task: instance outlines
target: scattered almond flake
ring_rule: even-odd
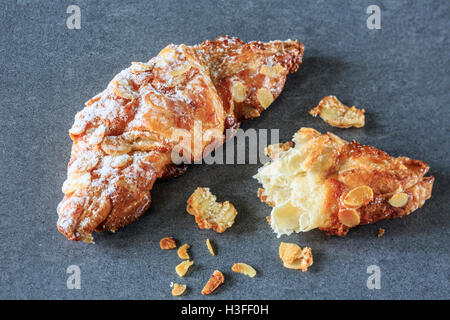
[[[282,242],[280,245],[279,252],[280,258],[283,262],[283,266],[290,269],[303,270],[301,271],[306,272],[308,268],[313,264],[313,259],[310,247],[301,248],[297,245],[292,243],[286,243]]]
[[[220,285],[224,283],[224,276],[222,272],[218,270],[215,270],[212,275],[211,277],[201,292],[204,295],[208,295],[210,294],[217,289]]]
[[[241,273],[249,276],[253,278],[256,274],[256,270],[254,268],[247,264],[243,263],[235,263],[232,267],[232,271],[233,271],[237,273]]]
[[[270,216],[266,216],[266,220],[270,227],[271,223],[271,217]]]
[[[188,244],[184,244],[178,249],[177,253],[180,259],[190,259],[190,257],[187,251],[190,247],[190,245]]]
[[[206,245],[209,251],[212,256],[215,256],[215,253],[211,243],[209,239],[206,240]]]
[[[173,296],[180,296],[184,294],[186,290],[187,286],[183,284],[173,283],[172,290],[172,292],[171,290]]]
[[[175,269],[177,274],[181,277],[183,277],[188,271],[191,265],[192,266],[194,263],[194,261],[186,260],[177,265]]]
[[[187,212],[195,217],[196,222],[201,229],[209,229],[211,228],[220,233],[224,232],[225,230],[233,225],[237,212],[234,206],[229,201],[221,202],[216,202],[216,197],[209,190],[209,188],[202,188],[198,187],[190,197],[187,202]]]
[[[300,257],[301,257],[302,252],[302,248],[301,248],[297,245],[298,244],[281,242],[279,248],[279,254],[280,258],[283,262],[290,263],[294,262],[296,260]]]
[[[320,101],[317,107],[313,108],[308,112],[312,115],[315,116],[319,115],[323,120],[332,126],[342,128],[348,128],[352,127],[360,128],[364,126],[365,122],[365,111],[363,108],[362,110],[358,109],[353,106],[350,108],[342,103],[334,96],[327,96]]]
[[[175,238],[169,237],[165,237],[160,240],[160,245],[161,249],[166,250],[168,250],[176,248],[176,243],[174,239]]]
[[[377,237],[380,237],[384,235],[385,231],[385,229],[381,228],[379,228],[378,231]]]

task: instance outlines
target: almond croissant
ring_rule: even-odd
[[[242,120],[259,116],[281,93],[288,73],[295,73],[302,61],[303,45],[297,41],[250,42],[246,44],[239,39],[225,36],[212,41],[208,40],[197,46],[169,45],[147,63],[136,63],[116,75],[105,90],[87,102],[85,108],[76,115],[74,124],[69,131],[73,144],[68,170],[68,177],[62,188],[65,197],[59,205],[57,227],[68,239],[92,242],[92,231],[115,230],[132,222],[145,212],[151,203],[150,191],[156,179],[172,177],[183,173],[182,167],[174,165],[171,155],[175,147],[181,143],[180,155],[195,161],[203,157],[205,149],[223,143],[223,139],[203,138],[198,148],[190,148],[193,142],[179,139],[178,131],[194,134],[196,129],[202,133],[213,130],[223,136],[226,129],[236,129]]]
[[[355,141],[347,142],[331,133],[321,134],[312,128],[302,128],[294,136],[295,147],[292,143],[283,148],[278,147],[278,151],[272,161],[261,167],[255,177],[265,187],[258,190],[258,197],[273,208],[270,219],[271,226],[278,236],[295,232],[303,232],[318,228],[334,235],[345,236],[351,227],[372,223],[380,220],[405,216],[419,208],[430,198],[435,177],[426,177],[429,167],[425,162],[404,157],[395,158],[376,148],[360,144]]]

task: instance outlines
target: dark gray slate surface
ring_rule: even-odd
[[[185,299],[202,297],[199,292],[215,267],[224,271],[227,283],[211,298],[330,299],[347,298],[390,299],[449,298],[449,179],[450,73],[449,48],[450,10],[448,1],[292,1],[228,1],[216,3],[212,1],[34,1],[1,1],[0,8],[1,71],[0,80],[0,178],[0,298],[132,298],[171,299],[169,283],[178,280],[173,268],[179,262],[175,252],[161,252],[158,239],[169,235],[191,244],[196,268],[182,281],[191,288]],[[420,210],[408,217],[353,229],[346,238],[330,237],[319,231],[277,239],[264,221],[271,209],[256,198],[257,183],[252,177],[259,165],[212,165],[194,166],[183,176],[168,182],[157,183],[152,193],[154,202],[148,212],[137,222],[113,234],[97,234],[95,246],[67,241],[56,229],[56,207],[62,196],[61,189],[72,144],[67,132],[84,102],[104,88],[114,75],[134,61],[146,61],[169,43],[196,44],[223,34],[234,35],[246,40],[300,39],[306,46],[304,62],[297,74],[290,76],[282,96],[259,118],[243,124],[243,128],[279,128],[281,140],[288,140],[299,127],[308,126],[378,147],[394,155],[403,155],[426,160],[436,181],[432,199]],[[185,212],[185,201],[196,186],[209,186],[220,200],[230,199],[240,211],[235,225],[223,234],[198,229],[191,216]],[[333,93],[346,103],[367,109],[367,125],[362,129],[336,129],[306,114],[322,97]],[[312,246],[315,262],[307,274],[283,268],[276,254],[280,240]],[[366,26],[366,7],[378,3],[382,12],[382,30],[369,30]],[[66,26],[68,4],[80,5],[82,17],[81,30],[69,30]],[[231,264],[243,260],[257,268],[259,275],[254,279],[231,273]],[[381,290],[368,290],[366,268],[373,263],[381,268]],[[70,264],[81,267],[81,290],[68,290],[66,269]],[[211,257],[203,243],[208,236],[218,246],[218,256]],[[387,230],[382,238],[375,237],[379,226]]]

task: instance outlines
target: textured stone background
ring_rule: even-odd
[[[196,268],[182,281],[191,288],[185,299],[202,297],[199,292],[215,268],[225,271],[226,283],[212,298],[311,299],[390,299],[449,298],[449,188],[450,67],[449,54],[450,6],[448,1],[292,1],[77,1],[1,1],[0,8],[0,102],[0,287],[0,298],[132,298],[171,299],[169,283],[178,280],[173,268],[179,261],[175,252],[161,252],[158,239],[168,235],[191,245]],[[304,62],[299,71],[290,77],[280,98],[259,118],[243,123],[243,128],[280,128],[280,139],[287,140],[303,125],[378,147],[396,156],[404,155],[424,160],[429,164],[436,181],[432,199],[420,210],[408,217],[353,229],[346,238],[330,237],[319,231],[277,239],[264,221],[271,209],[256,198],[257,182],[252,178],[259,165],[214,165],[192,166],[185,175],[171,181],[158,183],[152,191],[153,205],[141,220],[113,234],[98,234],[95,246],[67,241],[56,229],[56,207],[62,196],[61,189],[72,144],[67,132],[84,102],[104,88],[114,75],[134,61],[146,61],[169,43],[196,44],[223,34],[234,35],[246,40],[300,39],[306,46]],[[192,217],[185,212],[185,200],[197,186],[209,186],[220,200],[232,200],[239,212],[235,225],[223,234],[198,229]],[[345,103],[367,109],[367,125],[361,129],[336,129],[306,114],[323,96],[335,94]],[[307,274],[283,268],[277,256],[278,245],[283,239],[312,247],[315,263]],[[368,30],[366,8],[372,4],[381,6],[382,30]],[[81,30],[68,30],[66,7],[75,3],[81,7]],[[381,290],[368,290],[366,267],[373,264],[381,266]],[[81,290],[68,290],[66,268],[73,264],[81,266]],[[256,267],[260,275],[253,279],[230,272],[235,261],[244,261]],[[203,243],[209,236],[219,249],[216,257],[209,256]],[[375,237],[379,226],[387,230],[382,238]]]

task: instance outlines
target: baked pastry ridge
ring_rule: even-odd
[[[182,143],[183,150],[190,150],[192,141],[184,142],[174,138],[177,129],[193,134],[198,123],[203,133],[210,129],[223,134],[227,128],[238,128],[240,121],[256,117],[276,99],[283,88],[287,74],[297,70],[302,61],[303,45],[296,40],[246,43],[237,38],[222,36],[213,41],[208,40],[197,46],[169,45],[154,58],[145,63],[134,63],[114,77],[105,90],[87,102],[85,108],[76,115],[74,124],[69,131],[73,144],[68,170],[68,177],[62,188],[65,196],[58,207],[59,218],[57,224],[59,231],[69,239],[92,242],[92,231],[115,230],[136,220],[149,207],[151,200],[150,191],[156,179],[174,176],[183,173],[172,162],[171,153],[175,145]],[[202,139],[201,147],[182,155],[195,161],[201,158],[206,147],[223,143],[212,139]]]
[[[294,136],[293,141],[295,145],[259,169],[255,177],[264,187],[258,190],[260,200],[273,207],[270,220],[271,226],[278,236],[295,232],[303,232],[318,228],[332,235],[346,236],[349,229],[358,225],[373,223],[379,220],[405,216],[422,206],[431,196],[434,177],[424,177],[430,168],[425,162],[404,157],[395,158],[376,148],[360,144],[355,141],[348,142],[331,133],[321,134],[312,128],[302,128]]]

